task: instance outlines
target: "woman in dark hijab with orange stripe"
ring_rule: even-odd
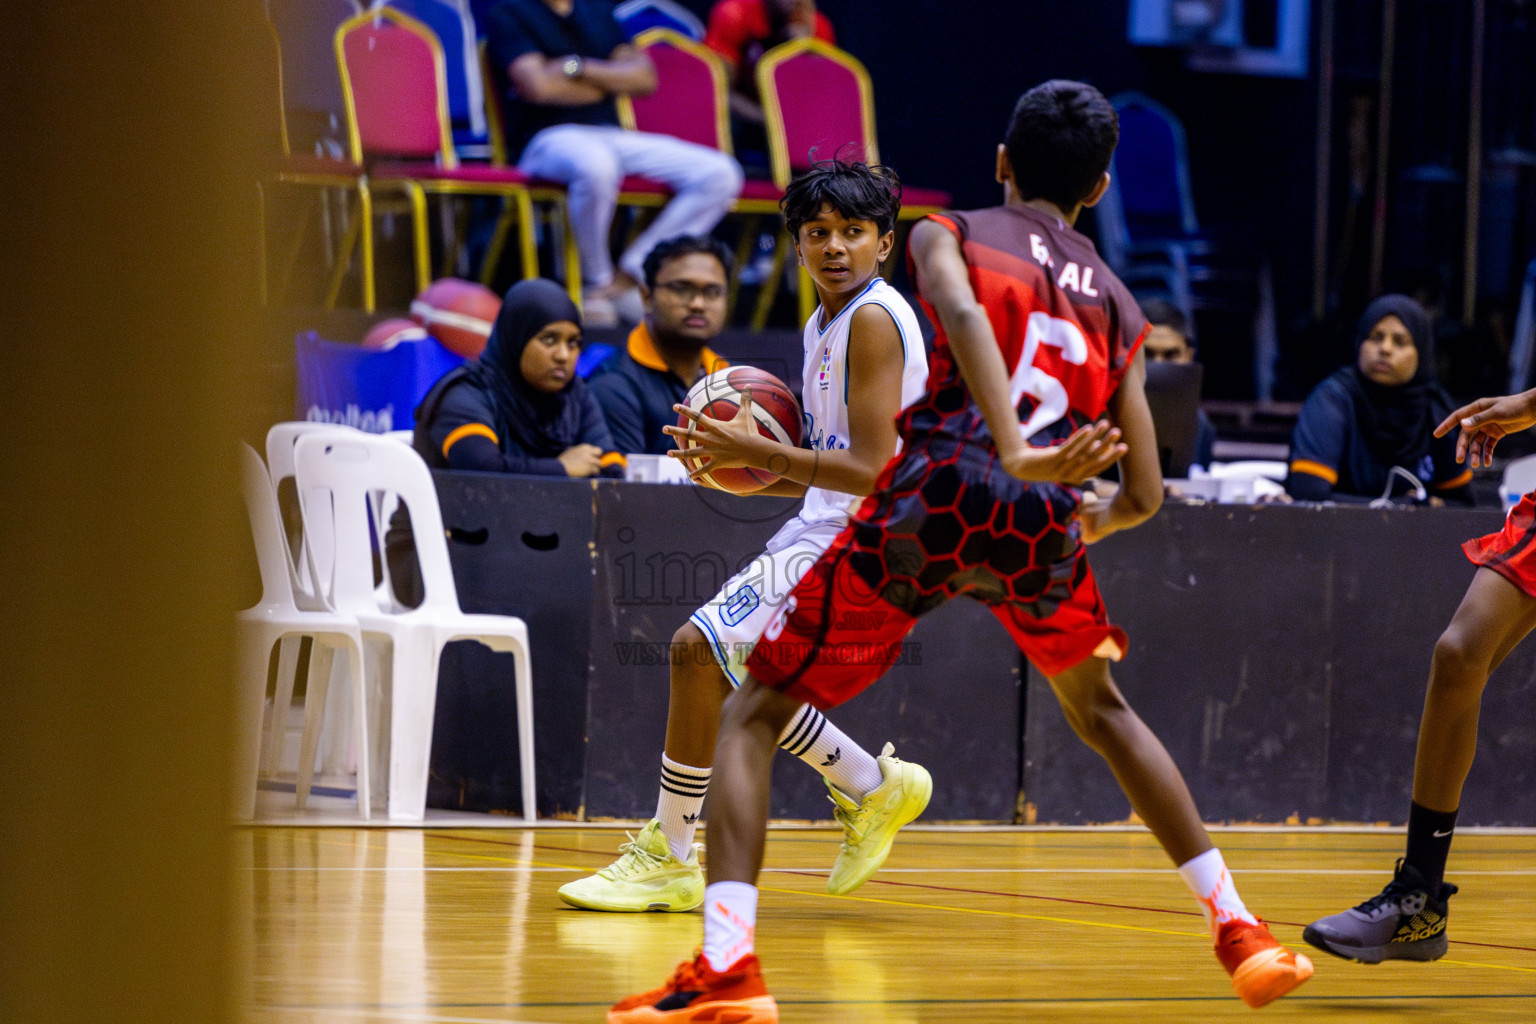
[[[1356,340],[1356,360],[1320,383],[1304,404],[1293,435],[1287,491],[1294,498],[1310,501],[1376,499],[1425,501],[1432,495],[1454,503],[1471,504],[1471,471],[1455,462],[1453,438],[1433,439],[1432,430],[1455,406],[1435,379],[1433,337],[1428,315],[1418,303],[1404,295],[1386,295],[1371,302],[1360,319]]]
[[[414,446],[433,468],[579,477],[623,476],[624,458],[615,449],[599,406],[576,370],[582,335],[579,310],[561,286],[544,278],[521,281],[509,289],[480,361],[454,370],[435,385],[417,409]]]

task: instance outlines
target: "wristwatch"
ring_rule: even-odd
[[[564,76],[569,79],[573,79],[579,77],[583,68],[583,62],[581,57],[573,55],[565,59],[561,65],[561,70]]]

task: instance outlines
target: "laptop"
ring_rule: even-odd
[[[1163,361],[1147,361],[1145,391],[1155,430],[1162,472],[1164,478],[1185,479],[1196,454],[1199,428],[1198,419],[1204,367],[1198,363],[1178,363]]]

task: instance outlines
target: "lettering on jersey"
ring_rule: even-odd
[[[840,439],[834,434],[825,434],[823,428],[817,428],[814,432],[809,434],[807,444],[810,449],[825,451],[837,449],[848,449],[847,439]]]
[[[1081,267],[1075,262],[1069,261],[1061,272],[1056,282],[1058,287],[1091,297],[1098,297],[1099,293],[1093,286],[1093,266]],[[1042,237],[1038,234],[1030,233],[1031,256],[1040,264],[1054,269],[1055,262]]]
[[[1068,262],[1057,281],[1057,286],[1065,290],[1071,290],[1090,297],[1098,297],[1099,293],[1092,287],[1093,267],[1080,268],[1076,262]]]
[[[831,378],[831,357],[830,344],[824,347],[823,355],[817,377],[820,390],[825,391],[829,389]]]
[[[1021,425],[1021,434],[1026,440],[1063,417],[1068,409],[1068,397],[1065,386],[1050,371],[1049,363],[1057,361],[1080,366],[1088,360],[1088,342],[1076,323],[1037,311],[1029,315],[1023,352],[1010,381],[1010,399],[1015,408],[1026,394],[1036,399],[1037,405],[1030,418]],[[1047,366],[1036,366],[1036,354],[1044,354]]]
[[[1038,263],[1050,267],[1054,267],[1054,262],[1049,251],[1041,235],[1031,233],[1030,238],[1031,253]]]

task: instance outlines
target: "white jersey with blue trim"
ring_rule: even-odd
[[[819,306],[805,325],[803,337],[805,360],[802,382],[802,406],[807,447],[823,451],[847,448],[850,430],[848,410],[848,345],[850,325],[855,312],[863,305],[876,304],[887,310],[898,328],[904,352],[900,407],[904,410],[924,394],[928,373],[927,358],[917,317],[908,302],[882,278],[878,276],[825,327],[821,327],[822,310]],[[806,523],[845,522],[863,497],[816,487],[808,488],[798,518]]]

